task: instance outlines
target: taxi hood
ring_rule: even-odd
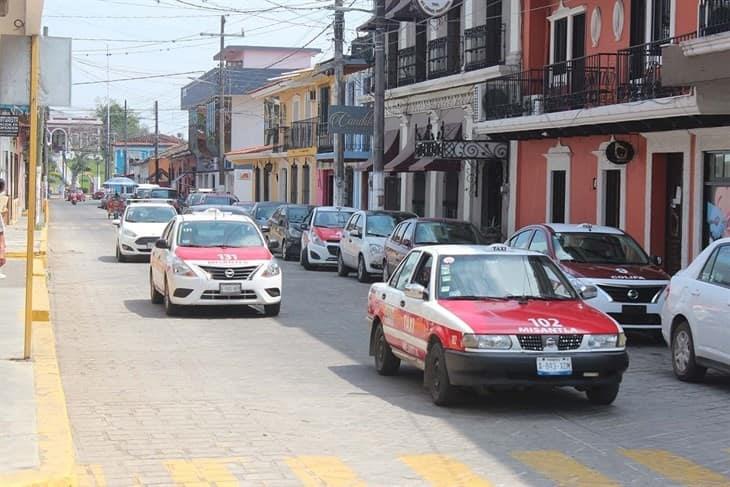
[[[578,278],[599,279],[626,280],[645,280],[656,281],[669,280],[670,278],[662,269],[653,265],[617,265],[585,263],[579,263],[568,261],[561,261],[560,264],[566,272],[568,274]]]
[[[467,301],[455,300],[439,300],[438,304],[455,315],[477,334],[613,334],[618,332],[617,326],[613,320],[580,300],[562,301],[547,301],[531,300],[526,304],[521,304],[516,301],[472,300]]]
[[[321,240],[326,241],[337,241],[341,240],[342,236],[343,228],[318,227],[313,227],[314,231]]]
[[[208,248],[184,247],[177,247],[174,254],[181,259],[195,261],[221,261],[223,262],[240,261],[268,260],[272,259],[272,253],[265,247],[231,248],[214,247]]]

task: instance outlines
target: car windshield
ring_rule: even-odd
[[[227,205],[231,204],[231,198],[227,196],[208,196],[204,198],[205,204],[212,205]]]
[[[408,215],[378,214],[372,214],[367,219],[367,225],[366,232],[368,236],[384,237],[388,237],[396,225],[409,217]]]
[[[255,216],[253,217],[257,220],[265,220],[270,218],[279,206],[269,205],[263,205],[257,207],[255,211]]]
[[[558,233],[553,236],[553,244],[556,256],[561,261],[566,261],[579,263],[618,265],[649,265],[649,258],[637,242],[627,235],[621,234],[584,233]]]
[[[190,194],[189,199],[190,205],[195,205],[199,204],[202,200],[204,196],[203,194],[197,193],[195,194]]]
[[[177,199],[177,191],[170,189],[152,189],[151,191],[150,189],[147,197],[149,198],[160,199]]]
[[[173,208],[161,207],[130,207],[126,214],[125,221],[129,223],[166,223],[176,216],[177,212]]]
[[[189,210],[187,213],[202,213],[208,211],[212,209],[216,209],[222,212],[227,213],[231,213],[237,215],[245,215],[247,214],[244,209],[237,207],[233,206],[217,205],[197,205]]]
[[[472,225],[467,223],[447,222],[421,222],[417,224],[415,235],[415,244],[421,245],[438,244],[477,244],[481,242],[475,229]]]
[[[216,247],[231,248],[254,247],[263,246],[263,243],[255,226],[247,222],[235,221],[217,221],[194,221],[184,222],[180,227],[178,238],[178,245],[185,247],[204,247],[209,248]]]
[[[144,198],[149,198],[150,196],[151,190],[147,189],[138,189],[136,193],[137,198],[143,199]]]
[[[484,254],[480,255],[459,255],[441,257],[438,269],[439,279],[438,294],[440,299],[477,299],[510,300],[514,299],[567,300],[578,299],[575,291],[562,273],[552,261],[545,256]]]
[[[310,210],[308,207],[289,207],[287,211],[288,218],[290,223],[301,223],[308,214]]]
[[[354,212],[340,211],[318,211],[314,219],[313,226],[329,228],[343,228],[346,222]]]

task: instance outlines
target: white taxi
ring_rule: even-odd
[[[623,330],[614,320],[583,301],[596,293],[595,287],[585,286],[580,296],[553,260],[542,254],[499,246],[446,245],[422,247],[412,250],[395,270],[388,282],[372,284],[368,299],[368,316],[370,324],[370,354],[374,356],[376,369],[383,376],[397,373],[402,360],[424,371],[424,383],[437,406],[452,402],[457,387],[491,388],[509,386],[532,387],[572,387],[585,392],[590,402],[607,405],[615,400],[628,361]]]
[[[239,305],[261,305],[267,316],[277,316],[280,310],[282,289],[282,272],[265,244],[262,234],[250,217],[221,212],[213,209],[202,213],[178,216],[170,222],[157,242],[150,258],[150,292],[152,303],[164,303],[168,315],[175,315],[184,306]]]
[[[116,257],[118,262],[125,262],[131,257],[149,257],[156,242],[162,234],[166,226],[177,214],[175,208],[165,203],[134,203],[127,206],[121,218],[112,222],[118,229],[116,243]]]

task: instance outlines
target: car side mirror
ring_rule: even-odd
[[[119,227],[121,224],[121,220],[119,219],[115,219],[113,220],[112,221],[112,225]]]
[[[660,256],[651,256],[650,258],[650,262],[654,265],[659,267],[663,265],[663,258]]]
[[[299,226],[299,228],[303,231],[305,231],[309,229],[309,224],[305,223],[301,223]]]
[[[412,245],[412,241],[408,239],[403,239],[402,243],[404,246],[411,247]]]
[[[170,247],[169,243],[165,240],[163,239],[159,239],[161,240],[157,240],[155,244],[155,247],[159,249],[169,249]]]
[[[411,283],[405,287],[405,295],[410,298],[420,300],[428,300],[428,292],[423,285]]]
[[[598,295],[598,290],[596,286],[590,285],[585,285],[580,288],[579,293],[582,299],[586,300],[595,299]]]

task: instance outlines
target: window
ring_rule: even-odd
[[[415,224],[408,223],[406,226],[405,231],[403,235],[403,239],[402,243],[405,245],[411,245],[413,241],[413,238],[414,230],[416,226]]]
[[[534,236],[529,246],[529,250],[546,254],[548,253],[548,247],[547,238],[545,232],[541,230],[536,230]]]
[[[234,248],[255,247],[264,246],[255,224],[236,221],[190,221],[181,223],[178,239],[179,246],[211,248],[221,247]]]
[[[528,230],[521,233],[514,237],[513,237],[512,241],[511,246],[518,249],[527,249],[533,232],[532,230]]]
[[[477,244],[481,243],[478,232],[474,226],[468,223],[452,222],[423,222],[418,224],[416,231],[415,243],[420,245],[439,244]]]
[[[364,216],[358,215],[354,223],[354,226],[357,232],[358,232],[362,235],[363,234],[363,230],[364,220],[365,220]]]
[[[359,218],[359,214],[354,214],[350,219],[346,225],[345,228],[345,230],[349,231],[353,229],[355,225],[355,221]]]
[[[699,280],[707,282],[710,282],[711,275],[713,266],[718,254],[718,250],[715,250],[710,256],[710,257],[705,264],[699,277]]]
[[[621,170],[608,170],[604,172],[605,181],[604,194],[604,207],[605,211],[604,224],[608,226],[617,228],[620,227],[621,207]]]
[[[551,171],[551,207],[550,222],[555,223],[566,223],[566,196],[567,172],[564,170],[557,170],[555,171]]]
[[[0,0],[0,17],[4,17],[8,15],[9,7],[9,0]]]
[[[704,225],[704,242],[706,246],[721,238],[730,237],[730,152],[706,152],[705,157],[705,178],[704,185],[705,201],[704,208],[705,212]]]
[[[552,63],[560,63],[567,60],[567,52],[568,42],[567,38],[568,34],[568,18],[563,18],[558,20],[554,24],[553,39],[554,45],[553,58]]]
[[[395,230],[393,234],[392,241],[397,242],[395,243],[400,243],[402,239],[407,224],[400,224]]]
[[[418,284],[422,286],[427,290],[429,290],[431,275],[433,260],[432,255],[428,253],[424,253],[418,268],[416,272],[412,281],[413,283]]]
[[[408,255],[401,266],[397,274],[395,281],[390,281],[395,283],[394,287],[402,291],[405,290],[405,286],[409,283],[411,275],[421,256],[421,252],[415,251]]]
[[[721,246],[717,253],[710,277],[710,282],[716,284],[727,287],[730,287],[730,246]]]

